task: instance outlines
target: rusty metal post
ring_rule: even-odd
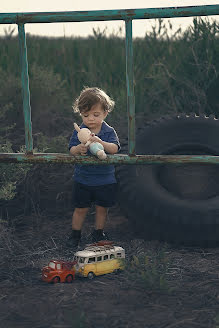
[[[133,61],[133,55],[132,34],[132,20],[130,19],[125,21],[126,31],[126,73],[127,95],[127,101],[128,123],[128,140],[129,142],[128,147],[129,155],[135,155],[135,107],[134,86],[134,82]]]
[[[20,53],[21,69],[22,88],[23,102],[23,113],[24,117],[25,133],[25,138],[26,152],[28,153],[32,153],[33,151],[32,128],[31,117],[30,97],[29,86],[28,66],[27,55],[26,38],[24,24],[18,24],[19,42]]]
[[[141,155],[131,156],[120,154],[122,155],[108,155],[106,159],[101,160],[96,157],[92,156],[72,156],[67,154],[59,153],[36,153],[32,154],[16,153],[0,153],[0,162],[9,163],[50,163],[82,164],[85,165],[103,165],[116,164],[127,165],[162,164],[178,164],[195,163],[210,164],[215,164],[219,165],[219,156],[199,155]]]

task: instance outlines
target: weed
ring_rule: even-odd
[[[217,314],[214,320],[216,325],[215,328],[219,328],[219,314]]]
[[[84,312],[83,311],[81,312],[78,311],[75,315],[74,317],[74,321],[72,322],[74,322],[72,327],[75,328],[85,328],[86,326],[86,317]]]
[[[138,256],[134,256],[130,262],[126,260],[125,264],[125,268],[128,279],[138,284],[142,287],[146,289],[155,290],[160,290],[170,292],[171,289],[166,278],[166,274],[168,269],[168,259],[165,254],[164,250],[160,250],[157,254],[153,254],[149,252],[146,254],[142,254]]]
[[[55,137],[51,138],[47,136],[42,134],[43,133],[37,133],[39,134],[35,135],[36,139],[37,149],[38,152],[53,153],[68,153],[68,139],[65,137],[60,135]]]
[[[5,200],[9,200],[13,199],[16,194],[16,185],[22,181],[25,177],[28,171],[31,167],[31,164],[25,164],[27,163],[20,164],[16,164],[12,163],[8,164],[0,163],[0,201],[1,199]],[[4,145],[0,145],[0,152],[12,152],[11,143],[7,141]],[[21,153],[24,150],[21,146]]]

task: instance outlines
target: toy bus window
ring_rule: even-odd
[[[108,260],[109,256],[107,255],[105,255],[104,258],[104,260]]]
[[[117,253],[117,258],[121,258],[121,253]]]
[[[79,259],[79,263],[84,263],[85,259],[86,258],[80,257]]]
[[[114,259],[115,257],[115,255],[114,254],[110,254],[110,259]]]
[[[102,256],[98,256],[97,259],[98,263],[100,261],[102,261]]]
[[[50,268],[55,269],[55,263],[54,262],[50,262],[49,265]]]
[[[57,264],[57,269],[61,269],[61,264]]]
[[[89,258],[88,263],[92,263],[95,262],[95,257],[91,257],[93,258]]]

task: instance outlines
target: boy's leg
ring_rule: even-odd
[[[96,211],[95,226],[95,230],[96,230],[102,229],[103,231],[105,224],[107,215],[107,211],[108,209],[104,207],[97,205],[96,206]]]
[[[83,223],[89,209],[90,208],[75,208],[72,218],[72,230],[81,230]]]
[[[71,234],[68,239],[67,244],[68,247],[75,247],[79,244],[81,236],[81,229],[85,218],[90,206],[92,194],[90,188],[87,186],[77,182],[74,182],[73,194],[73,198],[75,209],[73,213],[72,220],[72,230]]]
[[[72,218],[72,231],[67,241],[67,246],[70,247],[77,247],[80,241],[81,237],[81,230],[84,220],[89,209],[90,208],[75,208]]]
[[[104,232],[103,230],[105,225],[107,214],[108,208],[114,205],[116,197],[116,192],[117,186],[114,182],[114,184],[110,184],[98,186],[95,191],[95,196],[96,210],[96,218],[95,229],[93,233],[93,242],[97,242],[101,240],[107,240],[108,238]]]
[[[93,242],[97,242],[101,240],[106,240],[108,239],[106,235],[103,230],[105,225],[107,214],[107,210],[109,210],[105,207],[101,207],[103,206],[96,205],[96,213],[95,220],[96,218],[95,225],[95,229],[93,232],[92,236],[92,240]]]

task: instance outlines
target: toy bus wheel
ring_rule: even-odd
[[[68,283],[72,283],[73,280],[73,276],[72,275],[68,275],[66,278],[66,282]]]
[[[114,272],[116,275],[120,274],[121,273],[121,269],[115,269]]]
[[[57,276],[53,278],[52,283],[55,283],[53,284],[58,283],[60,282],[60,277]]]
[[[87,276],[88,279],[90,280],[94,279],[95,276],[93,272],[89,272]]]

